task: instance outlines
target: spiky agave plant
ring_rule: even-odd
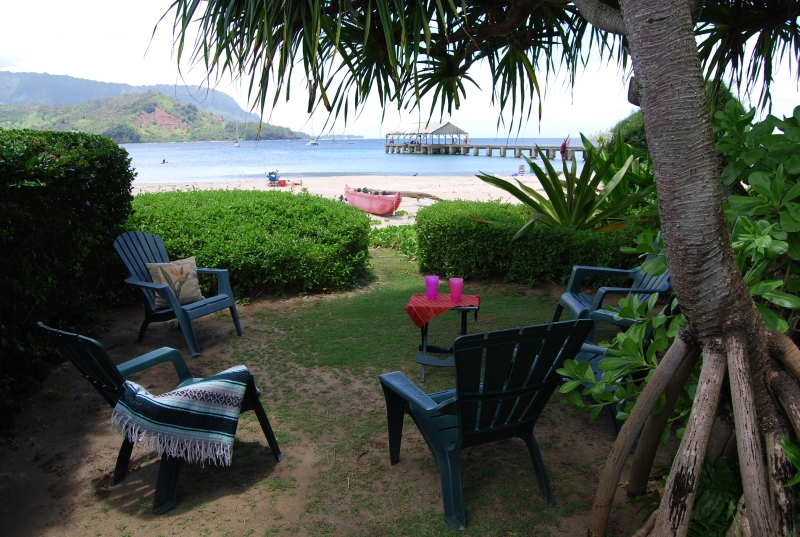
[[[633,155],[629,156],[621,167],[612,175],[615,160],[613,152],[608,158],[604,158],[595,151],[590,151],[591,142],[582,135],[587,157],[579,176],[577,173],[575,159],[569,169],[566,162],[563,163],[563,181],[547,158],[543,158],[544,170],[523,155],[544,189],[547,197],[542,195],[531,187],[517,180],[518,187],[509,181],[486,174],[477,174],[480,179],[506,191],[535,211],[523,227],[517,232],[514,238],[524,235],[537,222],[553,227],[563,227],[579,230],[592,229],[606,219],[639,202],[656,189],[655,184],[649,185],[618,201],[614,201],[611,197],[612,192],[620,185],[634,159]]]

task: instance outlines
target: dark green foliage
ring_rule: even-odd
[[[350,205],[303,193],[242,191],[194,191],[139,194],[134,200],[134,211],[128,222],[129,229],[148,232],[162,237],[167,251],[172,259],[196,256],[198,266],[228,269],[235,296],[254,291],[264,291],[282,293],[291,291],[304,292],[320,286],[337,289],[351,287],[368,267],[369,216]]]
[[[422,271],[474,279],[486,279],[502,276],[506,282],[516,282],[530,285],[543,280],[567,281],[574,265],[604,266],[626,268],[636,265],[639,260],[634,256],[621,253],[619,247],[629,245],[643,228],[639,225],[629,225],[625,228],[611,232],[579,231],[562,228],[534,227],[524,236],[512,242],[512,238],[532,213],[526,206],[491,202],[443,201],[419,211],[416,220],[419,265]]]
[[[111,138],[118,143],[137,143],[141,141],[140,135],[130,126],[118,124],[103,131],[103,135]]]
[[[42,359],[46,354],[43,337],[34,327],[36,321],[71,329],[85,329],[121,289],[122,269],[111,246],[114,237],[122,230],[131,208],[130,186],[134,176],[127,153],[109,138],[78,133],[70,133],[0,130],[0,264],[0,416],[15,406],[34,387],[37,379],[47,369]]]
[[[739,472],[733,472],[724,458],[720,458],[715,465],[707,461],[700,475],[695,503],[689,527],[688,535],[692,537],[723,537],[732,523],[736,510],[736,505],[742,494],[742,487]]]

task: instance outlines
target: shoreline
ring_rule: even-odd
[[[444,200],[456,200],[483,201],[498,200],[511,203],[520,203],[515,198],[506,192],[481,180],[477,176],[398,175],[376,176],[337,175],[324,177],[309,176],[295,178],[303,183],[284,187],[270,187],[267,179],[215,181],[180,181],[165,183],[148,183],[133,181],[132,194],[196,189],[201,190],[270,190],[298,192],[305,188],[311,195],[318,195],[330,199],[337,199],[344,194],[345,185],[391,191],[412,192],[418,194],[428,194]],[[404,197],[398,211],[407,213],[401,216],[371,216],[382,223],[378,226],[411,224],[418,210],[435,202],[425,196],[418,198]],[[539,192],[544,192],[533,174],[518,178]],[[516,179],[512,177],[502,177],[508,180]]]

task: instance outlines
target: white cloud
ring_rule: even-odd
[[[173,0],[141,0],[134,3],[103,0],[81,0],[74,2],[59,0],[30,0],[24,3],[5,3],[0,25],[0,69],[18,71],[45,72],[95,80],[143,85],[160,83],[197,84],[204,80],[204,72],[192,69],[179,75],[173,56],[172,41],[172,15],[166,17],[153,36],[153,29]],[[632,107],[627,101],[623,77],[616,66],[594,62],[579,74],[574,90],[565,87],[563,77],[551,80],[547,87],[541,124],[537,121],[535,108],[531,119],[522,129],[520,137],[560,137],[581,132],[588,134],[607,128],[630,113]],[[465,129],[474,137],[508,137],[508,127],[496,126],[498,111],[490,102],[488,68],[477,65],[473,70],[482,90],[467,88],[467,98],[449,120]],[[395,107],[387,111],[383,125],[377,99],[373,99],[346,129],[347,133],[378,137],[401,122],[413,121],[417,118],[411,114],[399,115]],[[294,78],[291,103],[280,102],[271,115],[272,123],[310,132],[311,123],[306,112],[307,94],[298,69]],[[800,103],[800,93],[784,69],[780,71],[775,84],[773,114],[790,114],[794,106]],[[225,80],[216,87],[246,106],[246,90]],[[320,111],[314,115],[314,128],[320,132],[326,116]],[[341,122],[333,130],[338,133],[345,129]],[[423,107],[423,120],[427,118],[428,105]],[[516,137],[516,127],[509,136]]]

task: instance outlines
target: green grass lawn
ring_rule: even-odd
[[[305,488],[302,475],[269,484],[274,503],[289,493],[304,504],[300,521],[280,520],[275,535],[296,531],[313,535],[454,535],[443,519],[437,466],[409,418],[406,423],[400,465],[389,466],[384,402],[377,378],[380,373],[401,370],[429,393],[454,386],[453,368],[428,368],[428,382],[419,383],[420,367],[413,361],[421,335],[404,310],[410,295],[424,291],[424,279],[416,265],[390,250],[373,250],[371,275],[360,289],[347,293],[291,299],[279,315],[261,310],[246,318],[248,338],[229,340],[228,363],[246,363],[269,388],[264,398],[271,416],[275,415],[277,436],[287,456],[286,465],[299,471],[306,463],[291,454],[298,448],[312,447],[314,478]],[[469,526],[467,535],[545,535],[564,518],[588,511],[592,494],[575,483],[574,472],[596,467],[597,461],[583,462],[566,470],[555,463],[548,467],[559,505],[548,509],[539,493],[528,454],[522,442],[509,441],[463,451],[464,492]],[[481,295],[481,307],[477,322],[469,315],[469,332],[483,331],[548,322],[552,317],[558,293],[499,283],[467,281],[464,293]],[[460,329],[460,314],[447,313],[430,322],[429,342],[449,346]],[[574,438],[566,429],[563,434],[545,435],[542,448],[556,448]],[[555,413],[576,413],[554,399]],[[576,416],[580,428],[585,424],[585,416]],[[511,444],[513,455],[503,456]],[[449,291],[443,280],[439,291]]]
[[[411,294],[424,292],[424,278],[416,265],[392,250],[372,250],[371,271],[355,291],[252,300],[239,308],[245,335],[237,338],[227,311],[196,322],[203,355],[186,359],[195,376],[207,376],[235,364],[246,364],[254,374],[285,459],[275,463],[253,412],[245,412],[240,418],[231,468],[186,465],[181,473],[176,509],[161,517],[150,514],[159,459],[136,448],[129,477],[118,485],[110,482],[120,438],[108,429],[108,408],[68,363],[53,374],[42,394],[26,420],[22,438],[52,435],[56,444],[75,436],[79,448],[32,448],[77,472],[65,474],[64,484],[79,501],[66,507],[44,489],[24,502],[26,506],[48,505],[45,511],[62,533],[92,536],[212,535],[217,536],[452,536],[457,534],[444,522],[438,469],[434,459],[410,418],[406,419],[399,464],[389,464],[385,403],[378,379],[381,373],[400,370],[428,393],[454,387],[454,369],[428,367],[427,382],[420,383],[420,366],[414,362],[421,334],[404,310]],[[535,428],[557,505],[547,506],[538,488],[529,454],[522,440],[512,439],[466,449],[460,457],[468,536],[583,535],[598,476],[613,441],[612,426],[604,416],[588,425],[586,414],[568,407],[557,394],[545,409]],[[549,283],[535,288],[491,282],[465,282],[465,293],[482,296],[478,321],[469,316],[470,333],[549,322],[563,288]],[[108,324],[114,327],[103,341],[120,361],[136,357],[148,348],[132,342],[141,311],[128,308]],[[430,321],[429,341],[447,347],[460,330],[460,314],[449,312]],[[133,379],[157,393],[171,388],[173,372],[165,364]],[[163,324],[152,327],[145,343],[156,347],[183,340],[180,331]],[[613,535],[630,535],[640,522],[634,512],[621,515]],[[33,473],[41,463],[24,450],[12,451]],[[82,433],[61,429],[80,422]],[[449,291],[444,280],[439,291]]]

